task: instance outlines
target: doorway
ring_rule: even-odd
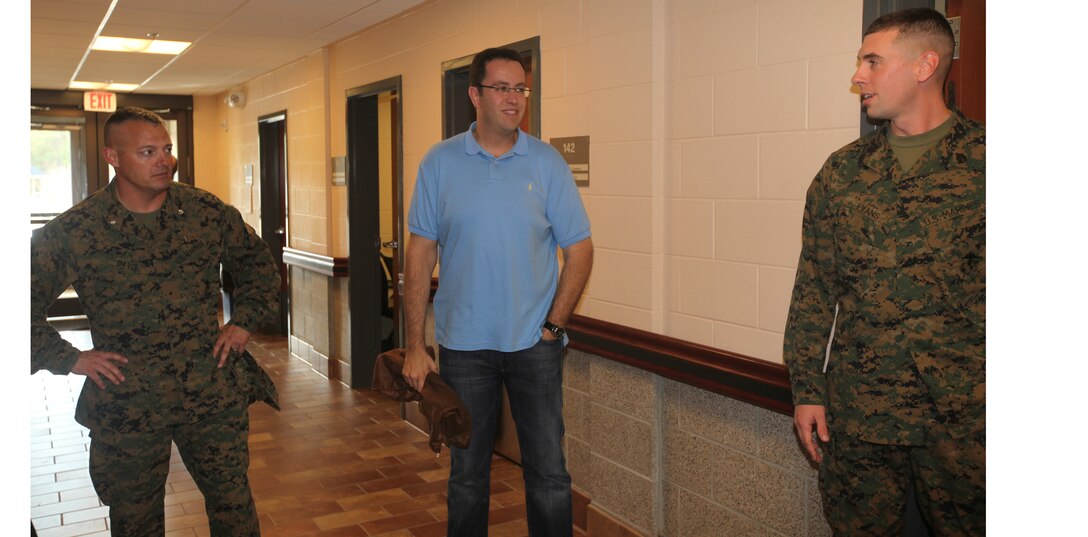
[[[290,297],[287,266],[283,262],[283,250],[287,245],[288,228],[287,209],[287,155],[286,112],[280,112],[258,118],[261,216],[261,236],[269,246],[280,275],[280,308],[278,318],[260,328],[263,333],[279,335],[289,335],[289,327]]]
[[[401,327],[403,322],[400,304],[403,278],[400,245],[403,239],[402,196],[401,81],[399,76],[347,91],[347,172],[349,275],[350,344],[351,352],[351,388],[361,389],[371,387],[374,362],[380,353],[402,345]]]
[[[466,131],[476,118],[474,108],[468,96],[470,66],[476,54],[466,56],[448,61],[442,63],[443,77],[443,138],[447,138]],[[515,425],[512,418],[509,399],[504,387],[498,426],[496,430],[495,451],[518,464],[522,463]],[[526,83],[528,88],[538,88],[540,83],[540,40],[538,36],[501,46],[516,51],[520,56],[526,71]],[[518,128],[533,136],[540,137],[540,119],[541,91],[532,91],[528,100],[526,112]]]
[[[442,97],[443,139],[465,132],[476,118],[474,108],[468,96],[470,66],[476,54],[472,54],[443,62],[442,67],[443,74]],[[518,52],[526,69],[526,86],[532,89],[539,86],[540,56],[539,36],[501,46]],[[540,107],[541,95],[539,91],[532,91],[526,104],[527,109],[519,127],[525,132],[536,137],[540,137]]]

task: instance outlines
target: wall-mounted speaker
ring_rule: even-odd
[[[240,92],[232,92],[225,98],[225,102],[229,107],[234,108],[244,108],[245,104],[245,95]]]

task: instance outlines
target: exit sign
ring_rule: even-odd
[[[90,91],[84,93],[84,108],[86,111],[101,112],[114,112],[116,109],[116,96],[114,93],[101,91]]]

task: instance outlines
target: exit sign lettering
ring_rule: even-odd
[[[90,91],[84,93],[84,108],[86,111],[101,112],[114,112],[116,109],[116,96],[114,93],[101,91]]]

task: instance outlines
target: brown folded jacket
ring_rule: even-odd
[[[404,402],[419,401],[419,409],[427,420],[430,428],[430,449],[439,454],[442,444],[463,449],[468,447],[471,436],[471,417],[467,408],[450,386],[443,381],[440,376],[434,373],[429,373],[425,381],[422,393],[415,391],[404,379],[402,374],[405,352],[404,348],[396,348],[379,355],[375,363],[372,389],[387,397]],[[434,349],[428,346],[426,351],[434,359]]]

